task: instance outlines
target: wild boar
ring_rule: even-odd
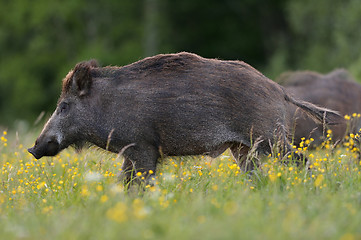
[[[123,166],[125,181],[129,181],[132,173],[140,171],[149,177],[148,173],[155,174],[157,161],[162,154],[169,156],[195,155],[206,154],[215,157],[230,148],[236,160],[245,171],[253,168],[244,166],[244,160],[253,140],[262,139],[256,149],[261,153],[267,153],[271,151],[270,143],[275,143],[275,133],[287,152],[292,151],[288,141],[288,130],[290,126],[290,105],[298,106],[321,122],[326,115],[326,123],[333,117],[340,117],[335,112],[293,99],[282,87],[266,77],[249,65],[240,61],[224,61],[213,59],[206,59],[194,54],[182,52],[177,54],[163,54],[147,58],[123,67],[98,67],[94,61],[78,63],[68,74],[63,81],[62,92],[55,111],[44,127],[34,146],[28,150],[36,158],[55,155],[70,145],[79,147],[87,142],[115,153],[122,152],[124,159]]]
[[[361,87],[345,69],[338,69],[324,75],[315,72],[307,71],[291,72],[280,75],[280,80],[287,90],[297,98],[310,102],[316,105],[335,110],[339,112],[342,116],[351,115],[354,113],[361,113]],[[323,140],[324,130],[322,124],[317,124],[302,112],[298,111],[293,106],[293,110],[295,113],[295,127],[294,142],[299,145],[302,137],[315,139],[314,144],[315,146],[320,144]],[[339,124],[337,125],[329,126],[333,134],[333,140],[336,142],[342,140],[346,133],[346,124]],[[358,131],[361,126],[361,122],[357,121],[350,131]]]

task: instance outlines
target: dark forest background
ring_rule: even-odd
[[[57,1],[41,0],[0,0],[0,125],[12,127],[21,122],[32,126],[41,112],[48,114],[53,111],[61,89],[61,80],[77,62],[94,58],[102,65],[125,65],[151,55],[184,51],[196,53],[204,57],[225,59],[242,60],[250,64],[272,79],[276,79],[283,71],[308,69],[324,73],[340,67],[350,70],[356,79],[361,79],[361,5],[359,0],[202,0],[184,0],[180,1],[164,0],[111,0],[105,1],[85,0]]]

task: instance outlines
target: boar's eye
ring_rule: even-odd
[[[65,102],[61,102],[63,103],[60,103],[59,108],[59,112],[64,114],[65,113],[69,110],[69,104]]]

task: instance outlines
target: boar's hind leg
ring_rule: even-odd
[[[256,166],[257,168],[257,163],[253,162],[252,159],[248,159],[247,156],[250,149],[248,146],[238,143],[234,143],[230,148],[230,149],[235,160],[242,171],[247,172],[251,172]]]
[[[131,147],[124,151],[123,155],[124,157],[124,161],[122,167],[122,171],[118,178],[119,181],[123,181],[125,185],[129,183],[133,180],[137,183],[142,183],[149,184],[155,176],[156,168],[157,161],[160,155],[158,148],[154,146],[150,145],[141,145],[137,144],[133,147]],[[140,176],[136,176],[138,172],[142,173]]]

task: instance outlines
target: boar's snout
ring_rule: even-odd
[[[36,159],[39,159],[43,156],[41,155],[35,150],[35,146],[31,148],[28,148],[28,152],[32,154]]]
[[[39,159],[44,156],[55,156],[60,150],[60,146],[57,140],[53,138],[48,138],[50,139],[40,140],[38,139],[33,147],[28,149],[28,152],[32,154],[36,159]]]

